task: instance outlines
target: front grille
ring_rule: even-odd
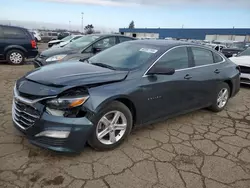
[[[244,66],[240,66],[241,73],[243,73],[250,74],[250,67]]]
[[[27,129],[33,126],[35,123],[40,117],[39,111],[38,111],[34,108],[31,106],[25,104],[21,102],[15,100],[13,101],[13,105],[12,109],[13,111],[12,113],[14,121],[23,129]]]
[[[51,146],[56,146],[54,147],[63,146],[65,144],[66,140],[65,138],[57,138],[43,137],[39,137],[37,138],[33,141],[39,142],[39,143]]]

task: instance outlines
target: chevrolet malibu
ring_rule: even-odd
[[[80,152],[87,143],[97,150],[106,150],[115,148],[129,135],[133,126],[142,124],[144,125],[202,108],[210,108],[213,112],[218,112],[224,109],[229,99],[237,94],[240,87],[239,68],[217,51],[203,46],[175,41],[157,40],[142,40],[122,43],[106,50],[86,60],[75,62],[48,65],[34,70],[18,80],[14,88],[14,95],[12,111],[12,115],[15,127],[26,135],[30,142],[41,147],[57,151],[70,152]]]

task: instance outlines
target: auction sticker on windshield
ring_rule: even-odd
[[[148,53],[155,53],[159,50],[147,48],[142,48],[138,51],[140,51]]]

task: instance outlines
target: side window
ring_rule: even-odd
[[[133,40],[133,39],[126,37],[119,37],[119,39],[120,43]]]
[[[214,62],[212,52],[208,50],[201,48],[196,47],[192,47],[192,51],[194,56],[195,65],[198,66],[206,65],[211,64],[215,63]]]
[[[3,31],[5,38],[18,39],[22,39],[26,38],[26,35],[22,29],[10,27],[3,27]]]
[[[174,68],[175,70],[187,68],[189,67],[189,63],[188,56],[187,48],[185,47],[179,47],[170,51],[163,56],[155,65],[155,66],[159,66],[161,67],[166,66],[168,68]]]
[[[95,49],[96,48],[100,48],[102,49],[104,48],[108,48],[115,45],[116,43],[116,38],[114,37],[109,37],[104,39],[103,39],[94,44]]]
[[[223,59],[219,54],[215,53],[213,53],[214,59],[214,63],[222,62],[223,60]]]
[[[93,51],[92,47],[93,49],[92,44],[91,46],[87,48],[87,49],[82,52],[83,53],[92,53]]]

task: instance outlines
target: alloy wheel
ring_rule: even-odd
[[[118,111],[111,111],[102,116],[97,125],[96,132],[97,139],[103,144],[108,145],[114,144],[120,140],[122,138],[126,131],[127,127],[127,120],[125,116],[122,112]]]
[[[224,89],[221,89],[218,95],[217,100],[217,104],[219,108],[223,108],[226,104],[229,96],[228,89],[226,88],[222,88]]]
[[[9,58],[12,63],[14,64],[18,64],[22,63],[23,59],[23,58],[21,54],[17,52],[12,52],[14,53],[11,53]]]

